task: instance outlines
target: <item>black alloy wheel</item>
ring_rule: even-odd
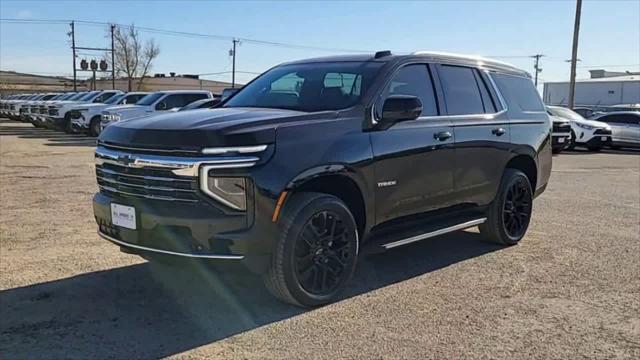
[[[322,296],[335,290],[348,270],[348,261],[355,256],[355,250],[348,238],[354,234],[348,233],[343,221],[338,214],[330,211],[320,211],[307,221],[302,230],[295,245],[295,273],[298,281],[303,289],[311,294]]]
[[[532,208],[529,183],[526,179],[518,178],[516,181],[512,182],[507,191],[504,202],[503,209],[503,224],[505,231],[510,238],[521,238],[527,230]]]
[[[489,241],[503,245],[516,245],[525,235],[529,225],[532,212],[533,193],[531,183],[528,177],[522,171],[515,169],[507,168],[502,178],[501,183],[495,198],[487,210],[486,221],[479,226],[480,233]]]
[[[290,195],[285,201],[285,205],[278,221],[279,235],[275,242],[270,266],[262,278],[268,290],[279,299],[298,306],[311,307],[323,305],[337,300],[354,273],[358,256],[359,239],[356,221],[348,207],[337,197],[327,194],[311,192],[301,192]]]

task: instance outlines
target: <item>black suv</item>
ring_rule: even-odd
[[[487,239],[505,245],[517,244],[529,226],[533,198],[545,190],[551,171],[551,122],[528,73],[501,62],[465,56],[430,53],[397,56],[385,51],[370,55],[319,58],[282,64],[265,72],[215,108],[149,116],[108,126],[99,138],[95,156],[99,191],[94,198],[94,212],[101,236],[128,251],[152,260],[172,256],[244,263],[249,269],[263,276],[267,288],[280,299],[300,306],[316,306],[335,300],[353,274],[359,254],[382,251],[449,232],[477,226]]]

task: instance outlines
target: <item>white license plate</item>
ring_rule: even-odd
[[[558,143],[564,143],[565,142],[565,138],[562,138],[562,137],[558,139]]]
[[[607,141],[607,137],[606,136],[602,136],[604,137],[601,137],[601,141]]]
[[[136,222],[135,207],[127,206],[111,203],[111,213],[112,223],[117,226],[135,230],[136,228]]]

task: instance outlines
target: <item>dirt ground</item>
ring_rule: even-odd
[[[135,256],[121,253],[116,246],[98,238],[90,204],[96,188],[93,166],[94,139],[36,129],[29,125],[0,119],[0,359],[114,358],[121,359],[170,357],[187,358],[363,358],[404,358],[589,359],[640,358],[640,152],[566,153],[554,157],[553,174],[547,191],[534,203],[534,216],[527,237],[517,246],[506,248],[484,243],[475,231],[458,232],[362,259],[343,301],[318,309],[305,310],[283,304],[270,297],[260,280],[245,273],[229,273],[198,263],[175,267],[152,265]]]

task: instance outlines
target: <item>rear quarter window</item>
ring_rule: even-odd
[[[491,75],[507,104],[510,111],[525,112],[545,112],[545,108],[542,102],[539,94],[535,88],[533,82],[528,78],[518,76],[495,73],[492,73]]]

